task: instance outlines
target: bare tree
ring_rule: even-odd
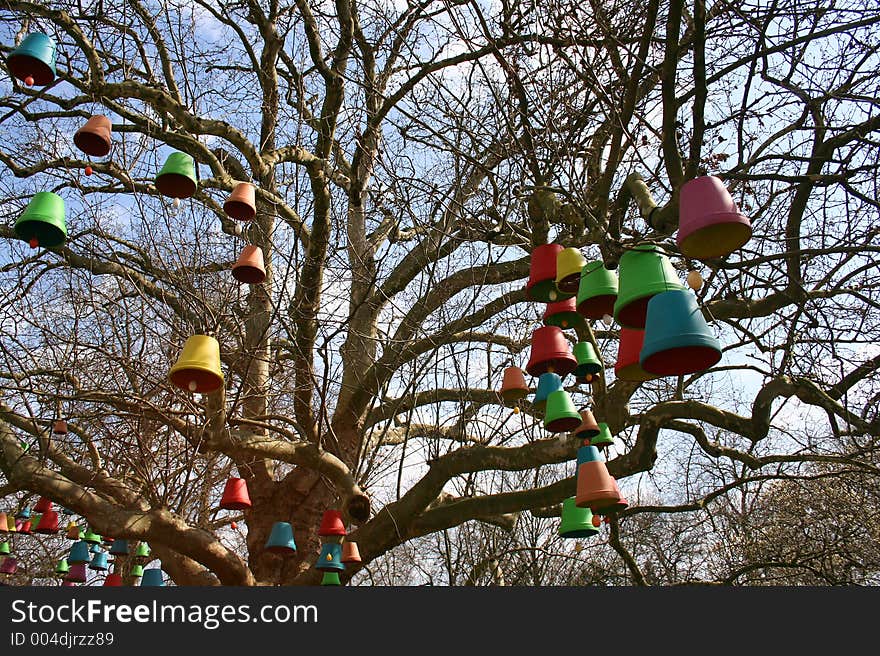
[[[364,560],[361,582],[388,570],[418,582],[547,584],[560,552],[548,514],[576,490],[573,463],[579,440],[548,436],[534,407],[514,415],[495,394],[504,366],[523,363],[543,306],[527,300],[524,287],[533,248],[550,241],[576,247],[614,268],[624,250],[643,240],[664,245],[681,274],[696,267],[706,280],[697,297],[725,348],[721,362],[705,372],[633,384],[613,377],[619,330],[599,320],[568,332],[599,347],[607,372],[593,385],[568,385],[578,404],[609,424],[616,441],[607,465],[629,496],[630,507],[602,530],[610,554],[580,581],[653,584],[712,577],[705,563],[649,547],[667,529],[708,550],[704,522],[756,482],[798,485],[816,475],[877,483],[878,326],[878,11],[858,2],[632,2],[361,2],[146,0],[33,2],[2,0],[0,11],[3,57],[29,32],[44,32],[57,42],[57,78],[45,87],[7,78],[0,94],[3,238],[0,391],[0,457],[7,510],[43,495],[73,510],[103,535],[147,541],[176,584],[315,584],[321,514],[340,507]],[[752,240],[730,256],[695,263],[680,255],[674,239],[682,184],[706,172],[722,178],[754,227]],[[167,372],[192,334],[212,334],[220,343],[226,385],[217,393],[193,396],[170,385]],[[12,225],[36,191],[54,191],[66,198],[69,235],[63,246],[30,250]],[[154,179],[171,148],[193,156],[199,180],[196,195],[177,204],[159,194]],[[89,160],[71,144],[75,131],[95,113],[112,117],[113,149],[108,158]],[[244,224],[225,215],[223,201],[241,179],[256,185],[257,218]],[[266,281],[242,286],[228,272],[245,243],[265,253]],[[254,506],[240,513],[218,511],[217,500],[227,477],[245,477]],[[274,521],[292,522],[299,551],[287,559],[264,550]],[[437,568],[380,559],[418,544],[436,544]],[[624,182],[639,173],[656,207]],[[776,518],[771,494],[756,517],[770,527]],[[726,583],[747,581],[723,558]],[[68,420],[69,434],[51,434],[57,418]]]

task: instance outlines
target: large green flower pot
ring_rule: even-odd
[[[14,229],[18,237],[27,242],[34,248],[41,246],[47,248],[57,247],[63,245],[67,236],[67,231],[65,215],[65,204],[62,197],[52,192],[38,192],[33,197],[24,211],[16,222]]]
[[[188,154],[181,152],[175,152],[170,154],[156,178],[155,183],[157,190],[165,196],[176,198],[189,198],[195,193],[197,186],[196,172],[194,159]]]
[[[648,303],[653,296],[666,291],[686,288],[679,280],[671,261],[659,247],[651,244],[642,244],[624,253],[620,260],[619,269],[619,291],[617,300],[614,306],[614,317],[622,327],[644,329]]]

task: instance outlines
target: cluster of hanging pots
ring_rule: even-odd
[[[135,563],[129,572],[133,580],[139,580],[141,586],[165,586],[162,567],[145,569],[143,565],[152,560],[149,544],[141,540],[132,554],[127,540],[104,537],[97,534],[88,526],[84,531],[72,518],[73,512],[63,507],[60,514],[70,517],[63,535],[72,542],[67,557],[60,559],[53,570],[60,578],[62,586],[73,586],[87,582],[89,570],[104,575],[103,586],[123,586],[123,576],[116,565],[117,557],[133,555]],[[41,497],[33,507],[25,506],[15,513],[0,512],[0,531],[6,538],[0,545],[0,555],[5,556],[0,566],[0,573],[5,578],[17,572],[19,564],[9,540],[14,536],[53,535],[60,535],[59,512],[53,509],[53,502],[46,497]]]
[[[536,247],[532,253],[526,293],[529,300],[546,303],[542,326],[533,332],[526,373],[539,378],[531,406],[544,415],[544,428],[551,433],[571,432],[585,440],[577,455],[577,495],[564,501],[559,534],[565,537],[587,537],[596,533],[602,516],[618,512],[627,506],[615,480],[608,472],[603,451],[612,440],[606,423],[597,423],[589,410],[578,413],[563,386],[563,378],[573,372],[580,382],[590,382],[604,370],[592,342],[576,342],[573,352],[563,330],[576,327],[588,319],[620,324],[618,354],[614,369],[617,379],[636,383],[664,376],[679,376],[707,370],[721,360],[721,342],[712,334],[694,293],[704,284],[698,271],[692,270],[687,277],[687,288],[679,279],[666,251],[656,244],[640,243],[626,250],[619,261],[619,273],[607,268],[601,260],[587,261],[579,250],[552,243]],[[677,245],[681,254],[690,259],[703,260],[726,256],[744,245],[753,234],[749,219],[741,213],[721,180],[714,176],[702,176],[685,182],[680,191]],[[505,404],[515,406],[531,392],[521,368],[507,367],[499,394]]]
[[[339,573],[345,570],[345,564],[362,563],[357,543],[345,539],[347,532],[340,511],[331,509],[324,512],[318,533],[322,543],[322,547],[314,568],[323,572],[321,585],[341,585]],[[294,555],[297,551],[293,528],[289,522],[277,521],[273,525],[264,547],[267,552],[286,557]],[[220,509],[235,510],[246,510],[252,506],[245,478],[231,477],[226,483],[220,504]]]
[[[44,191],[35,194],[15,223],[14,230],[17,236],[32,247],[55,248],[65,245],[67,232],[65,200],[57,193]],[[223,385],[223,377],[220,368],[219,345],[213,337],[206,335],[192,335],[184,345],[180,360],[171,370],[169,382],[189,392],[211,393]],[[47,86],[56,80],[56,44],[52,38],[42,33],[30,33],[8,56],[6,61],[11,75],[28,86]],[[178,200],[194,196],[198,188],[195,161],[189,154],[175,151],[169,154],[155,179],[155,188],[161,195]],[[92,159],[108,156],[112,147],[112,122],[106,115],[94,115],[73,136],[74,145]],[[245,245],[231,271],[232,276],[241,283],[258,286],[266,280],[264,253],[258,245]],[[237,182],[223,205],[224,213],[233,219],[249,223],[256,218],[255,186],[248,182]],[[94,172],[90,163],[83,169],[87,176]]]

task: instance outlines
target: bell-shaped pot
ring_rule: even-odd
[[[169,375],[170,382],[180,389],[203,394],[211,393],[223,386],[224,379],[220,366],[220,350],[219,343],[215,338],[205,335],[194,335],[188,338],[176,363],[170,370]]]
[[[574,372],[576,377],[585,377],[598,375],[603,369],[603,365],[597,354],[595,349],[591,343],[585,341],[576,343],[574,350],[574,355],[577,361],[577,366]]]
[[[597,448],[593,445],[579,448],[578,453],[577,486],[576,503],[577,507],[590,507],[594,514],[599,509],[612,506],[619,501],[620,495],[614,480],[608,472],[604,459]]]
[[[596,435],[598,435],[600,431],[599,426],[593,414],[590,410],[580,410],[581,421],[580,425],[574,430],[574,434],[577,438],[584,439],[589,439]]]
[[[195,193],[197,186],[197,180],[194,159],[189,154],[181,152],[174,152],[169,155],[155,180],[155,185],[159,193],[167,197],[184,199],[190,197]]]
[[[42,534],[57,534],[59,531],[59,517],[57,512],[53,510],[48,510],[42,514],[41,518],[34,531],[35,533]]]
[[[653,379],[657,376],[642,369],[640,362],[640,355],[645,334],[644,330],[621,328],[619,337],[617,361],[615,365],[615,374],[618,379],[630,382],[640,382]]]
[[[503,401],[507,405],[514,405],[529,393],[529,388],[525,379],[524,372],[518,367],[507,367],[504,372],[501,390],[499,393]]]
[[[233,477],[226,482],[219,508],[231,510],[241,510],[249,508],[253,505],[250,499],[246,480],[242,478],[237,478]]]
[[[581,422],[581,418],[580,414],[576,409],[568,393],[564,390],[560,390],[549,393],[547,401],[544,422],[544,427],[548,432],[557,433],[570,432],[579,426]]]
[[[588,507],[580,508],[576,505],[576,501],[575,497],[571,497],[564,500],[560,525],[558,531],[559,536],[565,538],[589,538],[599,533],[599,529],[592,525],[592,512]]]
[[[556,267],[558,253],[563,250],[563,246],[556,244],[547,244],[536,247],[531,254],[530,269],[530,274],[525,293],[530,300],[545,303],[561,300],[565,296],[560,293],[556,286]]]
[[[64,198],[52,192],[37,192],[32,198],[25,210],[17,220],[14,229],[17,236],[34,248],[41,246],[45,248],[52,248],[62,246],[66,240],[67,232]]]
[[[120,555],[129,555],[129,549],[128,540],[124,539],[115,539],[110,549],[109,553],[115,556]]]
[[[270,535],[264,548],[271,553],[287,556],[293,555],[296,551],[296,546],[294,540],[292,525],[287,522],[274,522]]]
[[[551,392],[559,391],[563,389],[561,377],[557,374],[553,373],[543,373],[539,378],[538,384],[532,404],[535,409],[540,412],[544,412],[546,408],[547,400]]]
[[[691,290],[672,290],[653,297],[648,307],[648,321],[645,332],[645,338],[640,354],[640,362],[642,369],[658,376],[683,375],[708,369],[720,360],[722,354],[719,340],[713,336]]]
[[[613,444],[613,439],[611,436],[610,430],[607,423],[603,422],[598,423],[599,431],[594,437],[590,438],[590,445],[598,448],[602,450]]]
[[[64,580],[73,583],[85,583],[87,580],[87,565],[84,563],[79,563],[70,565],[68,573],[65,575]]]
[[[243,221],[250,221],[254,219],[256,214],[255,197],[255,188],[253,184],[246,182],[239,182],[235,186],[230,195],[224,203],[224,210],[226,214],[232,218]]]
[[[573,296],[567,299],[547,304],[545,310],[543,317],[543,324],[549,326],[556,326],[563,329],[575,328],[583,324],[583,319],[576,309],[576,300]]]
[[[597,320],[606,315],[613,315],[614,306],[618,293],[618,280],[616,274],[605,267],[603,261],[590,261],[583,267],[577,294],[577,311],[584,317]]]
[[[103,157],[110,153],[112,144],[111,137],[112,123],[106,115],[96,115],[89,118],[87,122],[75,134],[73,138],[74,144],[83,152],[93,157]]]
[[[241,282],[249,284],[261,284],[266,278],[266,271],[264,261],[263,251],[260,247],[252,245],[246,245],[242,251],[236,263],[232,269],[232,274],[235,279]]]
[[[101,536],[93,532],[91,528],[89,527],[86,532],[82,539],[85,542],[91,544],[101,544],[102,540]]]
[[[643,244],[626,251],[620,259],[619,272],[619,293],[614,308],[614,318],[622,327],[644,329],[648,303],[654,295],[670,290],[684,289],[669,258],[659,247],[651,244]]]
[[[14,77],[28,84],[35,84],[39,86],[44,86],[53,82],[56,74],[56,44],[52,38],[42,33],[31,33],[24,38],[18,47],[13,50],[7,58],[7,66]]]
[[[579,250],[575,248],[565,248],[558,252],[556,266],[556,286],[561,296],[568,296],[574,298],[578,291],[582,270],[586,263],[585,259]]]
[[[0,555],[9,555],[11,552],[11,548],[8,541],[3,541],[5,542],[0,543]]]
[[[106,571],[108,568],[108,554],[102,550],[97,553],[95,553],[89,565],[89,569],[97,571]]]
[[[532,376],[537,377],[544,373],[551,372],[564,376],[573,372],[577,366],[577,362],[572,354],[570,346],[561,329],[555,326],[544,326],[535,330],[532,336],[530,358],[525,370]]]
[[[162,569],[158,568],[150,568],[143,571],[140,584],[141,587],[164,587],[165,583]]]
[[[108,574],[104,581],[103,586],[108,587],[118,587],[123,586],[123,579],[120,573],[113,572]]]
[[[90,562],[91,558],[89,548],[89,544],[83,540],[79,540],[72,545],[67,559],[70,564],[84,564]]]
[[[752,237],[752,227],[748,218],[742,214],[722,181],[714,176],[702,176],[685,182],[680,191],[679,208],[679,227],[676,239],[677,245],[684,256],[691,258],[701,260],[726,256],[742,247]]]
[[[55,573],[60,575],[64,575],[69,572],[70,566],[67,559],[63,558],[58,561],[55,569]]]
[[[338,571],[324,571],[320,585],[323,586],[340,586],[341,583]]]
[[[342,546],[342,554],[341,563],[358,563],[362,562],[357,543],[348,541],[346,540]]]
[[[342,571],[346,568],[342,561],[342,545],[334,542],[331,542],[322,544],[321,552],[315,564],[316,569],[324,571]]]
[[[322,520],[318,532],[318,536],[344,536],[346,531],[340,510],[327,510],[323,513]]]
[[[148,561],[151,557],[151,552],[148,542],[141,541],[136,548],[135,557],[142,561]]]
[[[33,508],[33,512],[44,513],[47,511],[52,510],[52,502],[47,497],[41,496],[36,503]]]

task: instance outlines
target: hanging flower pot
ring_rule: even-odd
[[[341,583],[338,571],[324,571],[320,586],[341,586]]]
[[[334,542],[323,543],[320,554],[315,564],[316,569],[324,571],[343,571],[345,567],[341,560],[342,556],[342,545]]]
[[[576,377],[583,378],[587,378],[587,382],[591,381],[592,377],[602,372],[603,365],[597,354],[591,342],[584,341],[576,344],[574,350],[574,355],[578,363],[574,373]]]
[[[613,444],[613,439],[611,436],[610,430],[607,423],[603,422],[598,424],[599,429],[596,435],[590,439],[590,445],[598,448],[601,450],[607,449],[607,447]]]
[[[548,432],[557,433],[570,432],[579,426],[581,422],[581,416],[577,411],[568,393],[564,390],[560,390],[549,393],[547,400],[544,422],[544,427]]]
[[[143,587],[165,587],[164,575],[163,577],[164,572],[159,568],[151,568],[143,571],[140,586]]]
[[[580,410],[581,421],[580,425],[574,430],[574,434],[577,438],[584,439],[590,439],[600,433],[599,425],[596,421],[593,414],[590,410]]]
[[[59,517],[57,512],[52,510],[48,510],[43,513],[39,522],[36,527],[34,532],[40,534],[57,534],[59,531]]]
[[[170,370],[169,375],[170,382],[180,389],[202,394],[212,393],[221,387],[225,381],[220,368],[220,352],[219,343],[215,338],[205,335],[194,335],[188,338],[176,363]]]
[[[672,290],[653,297],[648,307],[648,321],[645,332],[645,339],[639,356],[642,369],[658,376],[683,375],[708,369],[719,361],[722,355],[720,342],[711,332],[692,292],[688,290]]]
[[[346,540],[342,546],[342,554],[341,563],[358,563],[362,562],[357,543],[348,541]]]
[[[248,491],[247,483],[245,479],[232,477],[226,483],[220,504],[220,508],[230,510],[243,510],[251,507],[251,502]]]
[[[715,176],[702,176],[685,182],[680,191],[679,210],[679,226],[676,241],[681,253],[687,257],[702,260],[725,256],[741,248],[752,237],[752,227],[748,218],[740,212],[723,182]]]
[[[530,276],[526,288],[526,295],[531,301],[550,302],[560,300],[565,297],[556,289],[556,266],[558,253],[563,250],[563,246],[556,244],[547,244],[536,247],[532,252],[530,264]]]
[[[106,115],[94,115],[76,132],[73,138],[74,143],[82,152],[93,157],[103,157],[109,154],[112,144],[111,137],[112,123]]]
[[[108,574],[103,585],[103,586],[108,587],[119,587],[123,586],[123,580],[121,574],[114,572],[109,574]]]
[[[556,286],[561,298],[568,296],[573,298],[577,294],[582,271],[586,261],[580,251],[575,248],[565,248],[558,252],[556,264]]]
[[[657,376],[642,369],[639,359],[645,334],[644,330],[621,328],[618,347],[618,356],[615,365],[615,374],[618,379],[630,382],[640,382],[653,379]]]
[[[543,317],[543,321],[544,325],[561,327],[563,329],[575,328],[583,324],[583,319],[576,309],[576,300],[573,296],[564,300],[547,304],[545,310]]]
[[[294,541],[293,530],[292,526],[287,522],[275,522],[265,546],[266,551],[284,556],[288,556],[293,555],[296,551],[296,545]]]
[[[577,362],[572,354],[570,346],[561,329],[555,326],[543,326],[533,332],[531,343],[531,355],[526,370],[529,374],[536,377],[548,372],[556,373],[562,376],[572,373],[577,366]]]
[[[317,534],[322,537],[331,536],[345,536],[346,530],[342,518],[341,512],[337,510],[326,510],[323,515],[321,523]]]
[[[524,373],[519,367],[507,367],[504,372],[501,390],[499,394],[506,405],[514,405],[529,393],[529,389],[526,383]]]
[[[47,497],[41,496],[36,503],[33,508],[34,512],[43,513],[52,509],[52,503]]]
[[[671,262],[662,250],[657,245],[643,244],[625,252],[621,258],[619,268],[620,274],[619,293],[614,308],[614,317],[621,326],[628,328],[644,329],[648,303],[654,295],[671,290],[684,289]]]
[[[236,263],[232,269],[232,274],[234,278],[241,282],[253,285],[262,283],[266,278],[266,271],[264,261],[263,251],[260,247],[252,245],[246,245],[242,251]]]
[[[169,155],[156,178],[155,185],[160,194],[165,196],[180,199],[190,197],[196,192],[197,182],[194,159],[188,154],[181,152],[174,152]]]
[[[604,458],[596,447],[592,446],[583,446],[578,449],[578,457],[576,506],[581,507],[590,507],[594,514],[603,507],[609,507],[617,503],[620,499],[620,494],[612,476],[608,473]]]
[[[135,554],[136,558],[142,561],[148,561],[151,557],[151,551],[149,546],[147,542],[141,541],[138,545]]]
[[[70,564],[83,564],[88,563],[91,559],[89,548],[89,544],[82,540],[79,540],[72,545],[67,559]]]
[[[65,210],[65,204],[62,197],[52,192],[37,192],[32,198],[27,207],[17,220],[14,229],[17,236],[34,248],[41,246],[45,248],[52,248],[62,246],[66,240],[67,232]]]
[[[236,184],[232,192],[224,204],[224,210],[226,214],[232,218],[243,221],[250,221],[254,219],[256,214],[255,199],[255,188],[253,184],[246,182],[241,182]]]
[[[601,319],[606,315],[612,315],[615,302],[618,294],[618,280],[616,274],[612,271],[607,269],[602,261],[598,260],[589,262],[583,267],[577,294],[577,310],[584,317],[595,320]]]
[[[564,500],[563,503],[561,522],[558,532],[559,536],[565,538],[586,538],[591,537],[599,533],[599,529],[592,525],[592,512],[588,507],[580,508],[575,504],[575,497],[571,497]]]
[[[18,47],[13,50],[7,58],[7,65],[13,76],[29,86],[35,85],[44,86],[53,82],[56,75],[56,44],[52,38],[42,33],[31,33],[24,38]]]
[[[120,555],[129,555],[129,550],[128,541],[125,539],[117,539],[114,540],[109,552],[110,554],[115,556]]]
[[[535,409],[540,412],[544,412],[546,408],[547,400],[549,396],[552,392],[558,391],[563,389],[561,377],[557,374],[553,373],[545,373],[540,375],[538,384],[532,404]]]
[[[16,558],[12,556],[5,556],[0,567],[0,574],[12,575],[16,573],[18,567],[18,563]]]

